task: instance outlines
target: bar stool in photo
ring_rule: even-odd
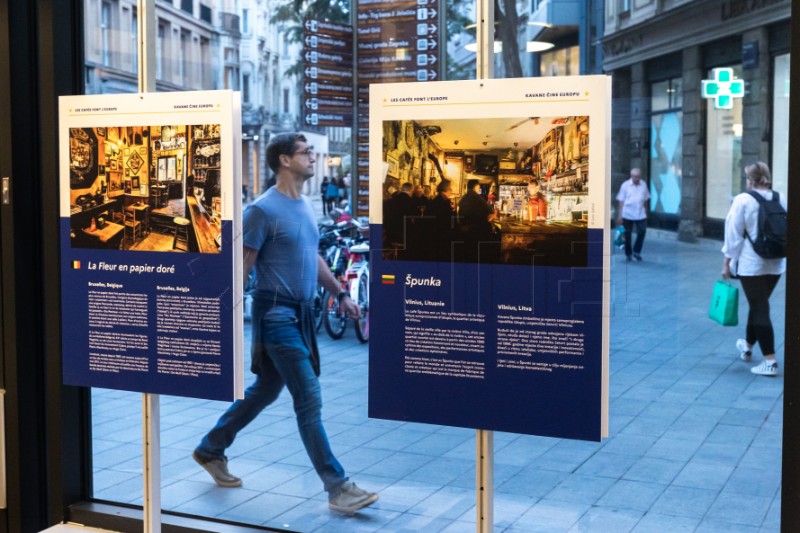
[[[189,251],[189,244],[188,227],[190,223],[188,219],[181,217],[176,217],[174,220],[174,236],[172,249],[187,252]]]

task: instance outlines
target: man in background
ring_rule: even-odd
[[[625,242],[624,246],[626,259],[629,263],[633,257],[638,261],[642,261],[641,253],[646,232],[647,220],[647,204],[650,198],[650,194],[647,185],[641,181],[641,172],[639,168],[632,168],[630,174],[630,178],[622,183],[617,197],[618,203],[618,225],[623,225],[625,230],[624,235]],[[632,233],[635,228],[637,235],[636,240],[632,247]]]

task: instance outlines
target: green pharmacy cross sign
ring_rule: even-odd
[[[744,80],[734,78],[733,68],[716,68],[712,70],[714,79],[708,80],[702,80],[702,96],[705,98],[714,98],[715,102],[715,107],[719,109],[733,109],[733,98],[742,98],[744,95]]]

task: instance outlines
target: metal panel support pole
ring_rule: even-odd
[[[144,489],[143,508],[144,533],[161,533],[160,462],[160,395],[144,393],[142,399],[142,435],[143,457],[143,485]],[[155,56],[156,42],[156,16],[154,0],[137,0],[137,8],[139,16],[137,42],[138,64],[138,88],[140,93],[155,92],[156,87],[155,72],[156,60]]]
[[[143,398],[143,462],[144,500],[143,504],[144,516],[144,533],[160,533],[161,529],[160,472],[160,395],[144,393]]]
[[[140,93],[155,92],[156,88],[156,59],[155,55],[156,45],[156,23],[155,0],[137,0],[137,5],[139,17],[138,26],[137,45],[138,59],[138,88]]]
[[[492,431],[482,430],[477,430],[476,435],[476,529],[477,533],[493,533],[494,482],[493,477],[494,465],[493,461],[494,455],[494,436]],[[494,2],[490,0],[476,0],[477,27],[476,32],[476,79],[481,80],[494,79]]]
[[[493,533],[493,512],[494,494],[493,467],[494,437],[493,431],[477,430],[476,437],[476,459],[477,463],[476,476],[477,497],[476,514],[476,533]]]
[[[476,66],[477,70],[476,79],[493,79],[494,75],[494,3],[489,0],[477,0],[476,13],[477,17],[476,40]]]

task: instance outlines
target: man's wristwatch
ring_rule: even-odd
[[[344,298],[350,296],[348,292],[346,291],[342,291],[337,295],[337,299],[340,304]]]

